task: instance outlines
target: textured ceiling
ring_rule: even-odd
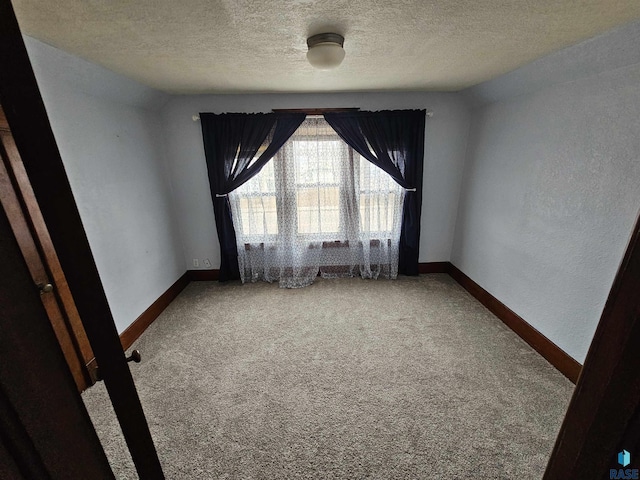
[[[420,90],[458,90],[498,76],[544,55],[640,17],[640,1],[634,0],[203,0],[12,0],[23,33],[127,76],[149,86],[171,93],[225,93]],[[314,70],[306,61],[306,37],[328,31],[344,34],[346,57],[339,69],[326,72]]]

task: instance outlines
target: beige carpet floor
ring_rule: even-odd
[[[247,285],[192,282],[133,346],[142,352],[143,363],[131,366],[163,467],[168,479],[464,479],[541,479],[574,386],[447,275],[436,274],[395,280],[321,279],[308,288],[288,290],[264,283]],[[102,383],[82,394],[118,479],[137,478]]]

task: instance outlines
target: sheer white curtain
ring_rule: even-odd
[[[272,160],[254,177],[229,195],[237,241],[239,270],[243,282],[262,280],[279,282],[281,287],[295,288],[311,284],[319,272],[325,277],[335,277],[360,275],[364,278],[396,278],[398,269],[398,253],[404,191],[390,176],[355,153],[334,131],[322,117],[308,117]]]

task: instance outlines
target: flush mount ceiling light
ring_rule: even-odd
[[[322,70],[327,70],[335,68],[341,64],[345,56],[345,52],[343,48],[344,41],[344,37],[335,33],[321,33],[313,36],[307,39],[308,50],[307,54],[307,58],[310,64],[316,68]]]

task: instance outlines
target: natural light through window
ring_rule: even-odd
[[[266,234],[275,236],[278,232],[278,227],[276,201],[276,187],[274,169],[274,161],[266,164],[259,173],[230,195],[238,206],[233,215],[240,215],[239,222],[242,230],[236,233],[244,236],[261,235]]]
[[[308,117],[258,174],[228,195],[235,232],[239,267],[243,281],[262,279],[269,281],[279,280],[281,286],[298,287],[310,284],[318,273],[324,276],[352,276],[358,273],[364,278],[376,278],[380,275],[395,279],[397,271],[404,191],[388,174],[360,156],[343,141],[323,117]]]
[[[285,145],[280,153],[261,170],[257,175],[230,194],[235,217],[236,234],[250,242],[253,237],[259,235],[275,236],[283,228],[296,235],[308,235],[323,241],[343,241],[348,239],[348,223],[345,216],[357,216],[358,229],[389,235],[394,228],[404,195],[403,189],[385,172],[373,165],[351,149],[325,122],[316,120],[312,123],[307,120]]]

